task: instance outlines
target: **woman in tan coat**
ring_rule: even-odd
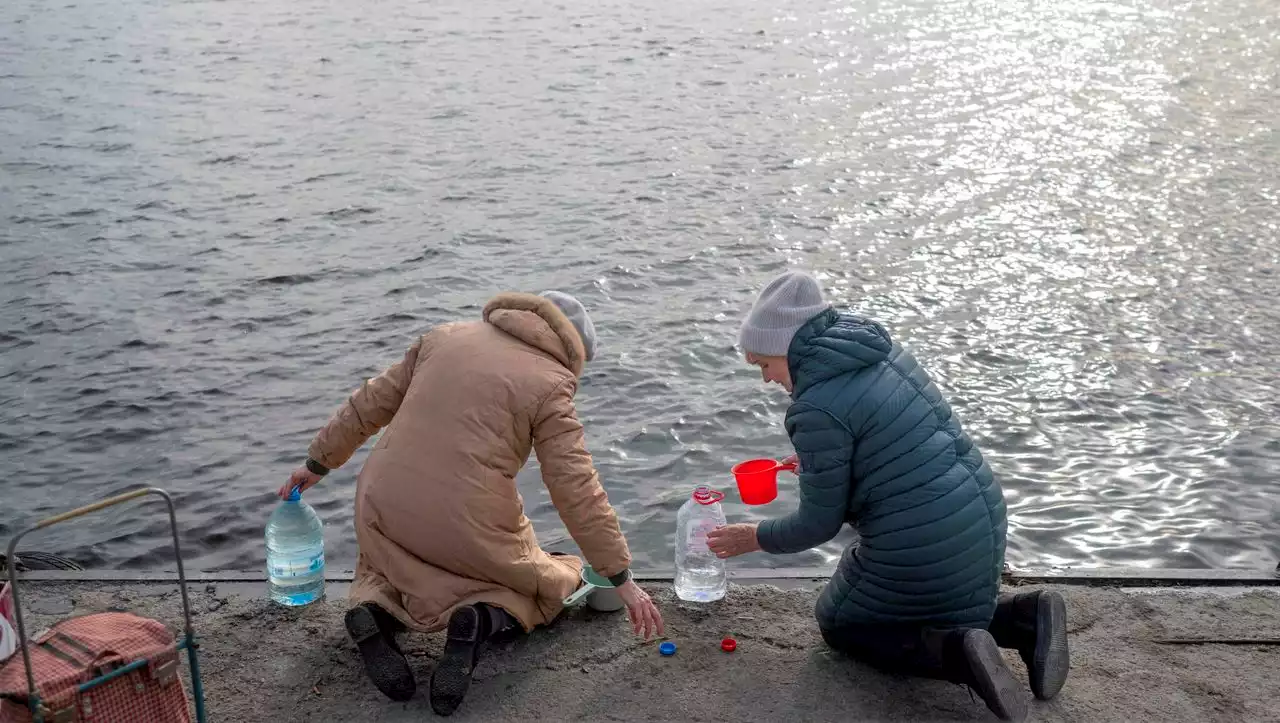
[[[567,293],[547,292],[542,295],[503,293],[485,305],[482,321],[444,324],[415,341],[401,360],[356,390],[312,441],[306,462],[280,491],[314,486],[328,471],[343,465],[368,438],[386,427],[359,474],[355,502],[358,561],[346,626],[361,652],[369,677],[390,699],[405,700],[415,694],[414,678],[394,638],[401,625],[426,633],[448,628],[445,651],[432,676],[430,700],[435,712],[447,716],[460,705],[482,646],[493,637],[549,623],[562,610],[562,600],[578,588],[582,563],[576,556],[547,554],[539,546],[514,478],[535,451],[545,484],[560,516],[592,568],[618,585],[636,634],[662,634],[662,617],[648,595],[630,579],[630,552],[590,457],[573,402],[584,363],[594,357],[595,331],[583,306]]]

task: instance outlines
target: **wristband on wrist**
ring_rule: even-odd
[[[322,476],[327,475],[330,470],[312,458],[308,457],[305,463],[306,468],[313,473]]]

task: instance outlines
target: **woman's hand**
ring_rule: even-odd
[[[312,472],[304,465],[293,471],[288,482],[278,490],[278,495],[282,500],[288,498],[292,489],[296,488],[303,492],[318,483],[323,477]]]
[[[798,455],[794,454],[785,458],[781,463],[783,466],[790,465],[795,465],[794,469],[790,471],[794,474],[799,475],[800,471]]]
[[[664,633],[664,625],[661,614],[647,593],[631,579],[616,589],[626,605],[629,617],[633,625],[633,631],[637,636],[643,632],[644,640],[649,640],[654,633],[661,637]]]
[[[709,548],[720,558],[728,558],[761,550],[757,537],[757,524],[740,523],[724,526],[711,531],[707,537]]]

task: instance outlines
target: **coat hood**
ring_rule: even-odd
[[[547,353],[565,366],[577,377],[581,376],[587,358],[582,338],[568,317],[550,299],[532,294],[510,292],[497,295],[485,305],[482,318],[488,323],[527,344]]]
[[[884,361],[894,346],[888,331],[874,320],[850,314],[842,314],[832,309],[828,309],[807,322],[794,336],[788,352],[788,361],[793,383],[793,397],[797,398],[809,387],[834,377],[857,371]]]

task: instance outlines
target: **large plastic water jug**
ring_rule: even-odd
[[[727,574],[724,561],[716,556],[708,547],[707,538],[708,533],[725,524],[726,520],[720,501],[724,494],[701,485],[678,511],[677,519],[675,564],[676,568],[675,588],[677,596],[682,600],[700,602],[711,602],[723,598],[727,590]]]
[[[313,508],[301,500],[301,492],[295,488],[287,499],[279,504],[270,516],[266,528],[267,568],[270,598],[280,604],[293,607],[306,605],[323,598],[325,589],[325,570],[323,524]]]

